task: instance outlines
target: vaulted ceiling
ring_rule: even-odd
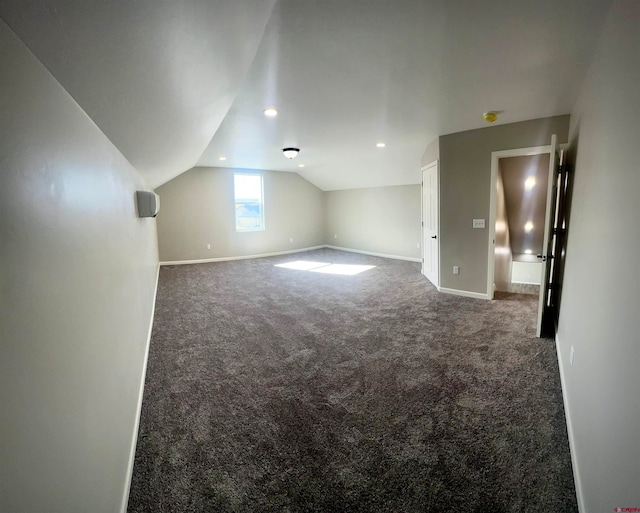
[[[487,110],[502,111],[498,124],[569,113],[588,67],[610,0],[181,0],[87,0],[2,0],[0,15],[131,163],[156,187],[196,165],[297,172],[323,190],[419,183],[420,159],[427,145],[439,135],[486,126],[480,115]],[[301,154],[292,161],[283,158],[281,147],[298,146]],[[273,105],[279,111],[277,118],[266,118],[262,110]]]

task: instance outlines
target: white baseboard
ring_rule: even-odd
[[[168,261],[160,262],[160,266],[171,265],[176,265],[195,264],[217,262],[238,260],[259,258],[283,255],[314,250],[323,248],[328,246],[322,245],[317,246],[302,248],[291,250],[261,254],[247,255],[242,256],[220,257],[205,259],[186,260],[174,261]]]
[[[580,477],[575,446],[575,442],[569,407],[569,401],[567,393],[565,376],[561,350],[558,335],[556,332],[555,336],[556,350],[559,368],[563,401],[570,451],[575,486],[579,513],[585,513],[584,502]]]
[[[422,262],[422,258],[410,257],[379,253],[349,248],[331,245],[325,245],[324,247],[331,249],[349,252],[362,254],[386,258],[401,260],[416,262]]]
[[[156,301],[159,279],[160,266],[158,266],[156,276],[152,307],[146,343],[145,353],[143,363],[143,369],[139,384],[139,388],[136,412],[137,412],[134,429],[130,446],[131,446],[124,493],[123,500],[120,510],[121,513],[127,513],[127,510],[132,478],[140,421],[141,411],[149,352],[153,324],[155,312]]]
[[[462,290],[454,289],[439,287],[438,290],[443,293],[461,296],[473,298],[477,299],[488,300],[490,299],[487,293],[480,293]]]

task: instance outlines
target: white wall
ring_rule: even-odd
[[[326,210],[326,244],[344,248],[414,259],[421,259],[421,249],[417,246],[421,240],[421,185],[396,186],[345,190],[325,192]]]
[[[575,164],[575,178],[566,254],[566,264],[558,336],[568,420],[571,426],[575,462],[583,513],[613,512],[615,507],[640,507],[640,274],[636,271],[640,250],[640,177],[638,144],[640,140],[640,60],[637,55],[640,44],[640,3],[636,0],[621,0],[614,3],[601,37],[597,51],[571,118],[570,137]],[[569,365],[571,346],[575,349],[574,365]]]
[[[234,169],[196,167],[160,187],[156,191],[160,197],[161,211],[158,217],[158,232],[161,262],[195,260],[265,254],[316,246],[324,244],[324,204],[322,191],[295,173],[270,171],[260,171],[264,178],[265,231],[235,232]]]
[[[425,150],[421,159],[421,167],[427,166],[436,160],[439,160],[440,156],[440,138],[438,137],[429,144]]]
[[[134,190],[146,187],[139,175],[64,90],[4,23],[0,21],[0,266],[0,511],[10,513],[60,512],[69,513],[112,513],[124,510],[135,440],[157,272],[157,249],[155,220],[136,218]]]
[[[158,229],[160,260],[164,262],[197,260],[265,254],[323,245],[327,244],[344,248],[415,259],[421,258],[421,249],[417,247],[421,239],[421,185],[409,185],[323,192],[295,173],[264,171],[265,231],[239,233],[235,231],[233,189],[233,169],[196,167],[155,190],[160,196],[161,211],[158,217]]]
[[[541,284],[542,262],[528,262],[515,260],[512,262],[511,283],[515,283],[539,285]]]

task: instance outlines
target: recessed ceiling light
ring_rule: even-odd
[[[219,159],[220,161],[224,161],[228,159],[224,156],[220,156]]]
[[[376,145],[376,147],[381,148],[383,148],[387,145],[383,142],[378,142]]]
[[[525,188],[526,190],[530,190],[535,186],[536,182],[535,177],[531,176],[525,180]]]
[[[275,108],[271,107],[270,108],[266,108],[264,111],[265,116],[270,117],[276,117],[278,113],[278,112]]]
[[[532,250],[530,249],[526,249],[525,252],[525,254],[532,254]]]
[[[525,232],[531,232],[534,226],[532,222],[530,221],[529,221],[524,225]]]
[[[304,168],[305,166],[305,164],[299,164],[298,167],[300,168]]]

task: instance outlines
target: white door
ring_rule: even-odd
[[[422,207],[423,239],[422,243],[423,251],[423,267],[422,272],[437,288],[439,285],[439,200],[438,177],[438,164],[437,161],[422,169],[423,179],[423,196]]]
[[[543,319],[547,302],[547,295],[549,291],[549,268],[550,264],[549,255],[550,252],[549,243],[552,233],[554,223],[552,217],[555,211],[555,204],[556,172],[558,160],[557,153],[557,140],[556,135],[552,135],[550,151],[548,184],[546,206],[544,236],[542,254],[537,256],[542,260],[541,279],[537,323],[537,336],[540,337],[543,331]]]

